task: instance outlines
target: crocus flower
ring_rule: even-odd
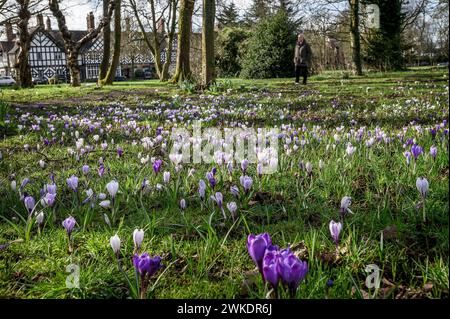
[[[153,170],[156,174],[157,173],[161,170],[162,164],[162,160],[156,160],[153,164]]]
[[[135,229],[133,233],[133,240],[136,251],[138,251],[140,248],[142,244],[144,237],[144,230],[142,229]]]
[[[83,174],[86,175],[89,173],[90,169],[88,165],[83,165],[82,170]]]
[[[100,177],[102,177],[103,176],[105,172],[105,168],[103,164],[104,163],[100,163],[98,170],[97,170]]]
[[[411,148],[411,152],[414,158],[414,160],[418,160],[416,159],[420,156],[419,155],[423,153],[423,148],[420,146],[416,144],[414,144]]]
[[[234,202],[231,202],[227,203],[227,208],[230,212],[234,220],[236,214],[237,208],[237,204]]]
[[[106,188],[111,197],[114,199],[118,191],[119,185],[120,184],[116,181],[114,180],[110,182],[106,185]]]
[[[278,271],[278,263],[280,256],[278,251],[276,250],[266,250],[263,258],[262,267],[263,278],[272,285],[272,287],[276,290],[278,286],[280,278],[280,275]]]
[[[200,180],[199,183],[199,188],[198,190],[201,201],[202,200],[205,198],[206,184],[204,181],[205,180]]]
[[[66,231],[69,237],[70,237],[74,227],[76,223],[76,221],[74,217],[70,216],[69,217],[65,219],[62,223],[62,224]]]
[[[12,181],[11,182],[11,188],[14,192],[16,190],[17,184],[15,180],[14,180]]]
[[[404,152],[404,157],[405,155],[407,165],[409,165],[411,160],[411,152],[407,151]]]
[[[20,190],[24,190],[22,189],[29,183],[29,179],[28,178],[24,178],[21,183]]]
[[[52,207],[53,206],[55,202],[56,194],[48,193],[47,193],[44,198],[44,200],[45,204],[49,207]]]
[[[28,195],[24,197],[24,202],[25,206],[28,211],[29,215],[32,212],[35,206],[35,201],[33,197]]]
[[[234,185],[230,187],[230,191],[234,197],[238,197],[239,195],[239,188],[235,185]]]
[[[116,234],[110,238],[110,244],[117,258],[118,258],[120,250],[121,241],[118,235]]]
[[[341,216],[345,216],[347,213],[348,212],[352,213],[352,212],[349,208],[349,207],[351,203],[351,197],[347,196],[344,196],[341,201],[341,206],[340,208]]]
[[[245,192],[247,192],[249,191],[251,187],[253,182],[252,178],[246,175],[240,177],[240,182],[241,184],[244,188]]]
[[[336,245],[338,245],[339,241],[339,235],[342,228],[342,224],[340,222],[336,222],[333,220],[331,220],[329,224],[329,227],[331,235]]]
[[[148,253],[144,253],[140,256],[136,254],[133,257],[133,264],[135,268],[141,275],[142,279],[143,278],[147,276],[149,278],[153,276],[162,266],[161,261],[161,257],[157,256],[153,257],[153,258],[148,255]]]
[[[179,205],[180,203],[180,208],[183,210],[187,209],[186,208],[186,202],[184,198],[182,200],[181,198]]]
[[[68,187],[72,189],[72,190],[76,192],[77,191],[78,183],[78,177],[77,177],[73,175],[71,177],[67,179],[67,183]]]
[[[433,158],[435,160],[437,153],[437,147],[433,146],[431,146],[430,149],[430,154]]]
[[[420,177],[418,179],[417,177],[416,184],[417,190],[418,190],[420,194],[423,199],[426,198],[429,188],[429,184],[426,178]]]
[[[278,271],[280,275],[282,281],[284,285],[288,287],[292,296],[294,296],[300,282],[306,276],[308,269],[307,261],[303,262],[291,252],[288,248],[287,250],[280,252],[280,257],[278,261]]]
[[[309,175],[311,175],[312,171],[313,168],[311,163],[309,162],[307,162],[305,166],[306,170]]]
[[[123,155],[123,149],[120,147],[118,147],[117,150],[117,154],[119,158]]]
[[[250,162],[246,159],[243,159],[241,162],[241,168],[244,174],[245,174],[246,171],[248,167],[249,163]]]
[[[44,219],[44,213],[41,211],[36,217],[36,222],[40,227],[43,223]]]
[[[109,208],[111,203],[109,200],[104,200],[100,202],[99,205],[104,208]]]
[[[169,183],[170,179],[170,172],[166,171],[163,173],[163,180],[165,184]]]
[[[47,193],[49,193],[55,195],[56,195],[56,184],[48,184],[47,183],[46,188]]]
[[[261,233],[263,234],[256,235],[250,234],[247,239],[247,247],[249,254],[254,262],[257,266],[261,274],[263,274],[262,269],[262,264],[266,249],[273,244],[268,233]]]

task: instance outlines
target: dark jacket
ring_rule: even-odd
[[[301,45],[297,42],[295,49],[295,53],[294,60],[295,65],[304,65],[309,66],[311,62],[312,56],[312,52],[310,46],[304,39]]]

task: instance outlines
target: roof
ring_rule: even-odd
[[[15,41],[0,41],[0,51],[4,52],[8,52],[14,47],[15,43]]]

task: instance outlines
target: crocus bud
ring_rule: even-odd
[[[247,247],[249,254],[254,262],[262,274],[262,263],[266,249],[272,244],[271,239],[268,233],[264,233],[257,235],[250,234],[247,239]]]
[[[170,179],[170,172],[166,171],[163,173],[163,180],[165,184],[169,183]]]
[[[118,182],[113,180],[114,181],[109,182],[106,186],[106,188],[108,192],[112,198],[116,198],[115,197],[118,191],[119,185],[119,183]]]
[[[42,225],[44,218],[44,213],[41,211],[36,217],[36,222],[39,226]]]
[[[183,210],[187,209],[186,208],[186,203],[185,199],[181,199],[179,205],[180,203],[180,208]]]
[[[39,162],[38,162],[40,167],[43,168],[45,167],[45,162],[43,160],[39,160]]]
[[[69,217],[65,219],[62,223],[62,224],[66,231],[69,237],[70,237],[71,234],[76,223],[76,221],[74,217],[70,216]]]
[[[14,191],[16,191],[17,184],[15,180],[14,179],[11,183],[11,189]]]
[[[90,169],[88,165],[83,165],[82,170],[84,175],[87,175],[89,173]]]
[[[133,233],[133,237],[134,245],[137,250],[139,250],[142,244],[144,237],[144,230],[142,229],[135,229]]]
[[[27,208],[29,215],[33,210],[35,205],[35,201],[33,197],[31,196],[26,196],[24,199],[24,203],[26,208]]]
[[[105,208],[109,208],[110,206],[110,202],[109,200],[105,200],[103,201],[102,201],[98,204],[102,207]]]
[[[333,220],[331,220],[329,224],[329,229],[332,237],[336,245],[338,245],[339,239],[339,235],[342,228],[342,224],[340,222],[336,222]]]
[[[120,246],[121,242],[119,236],[116,234],[110,238],[110,244],[113,250],[116,255],[117,257],[118,255],[120,250]]]
[[[78,178],[76,176],[72,175],[71,177],[67,179],[67,183],[68,187],[74,191],[76,191],[78,186]]]
[[[429,184],[426,178],[419,177],[418,179],[417,177],[416,184],[417,190],[418,190],[422,197],[422,198],[426,198],[429,188]]]

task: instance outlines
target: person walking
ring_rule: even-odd
[[[304,36],[303,33],[299,33],[295,49],[294,64],[295,62],[295,72],[296,78],[295,83],[299,85],[299,79],[301,75],[303,78],[303,84],[305,85],[307,84],[308,68],[310,65],[312,57],[312,53],[311,49]]]

